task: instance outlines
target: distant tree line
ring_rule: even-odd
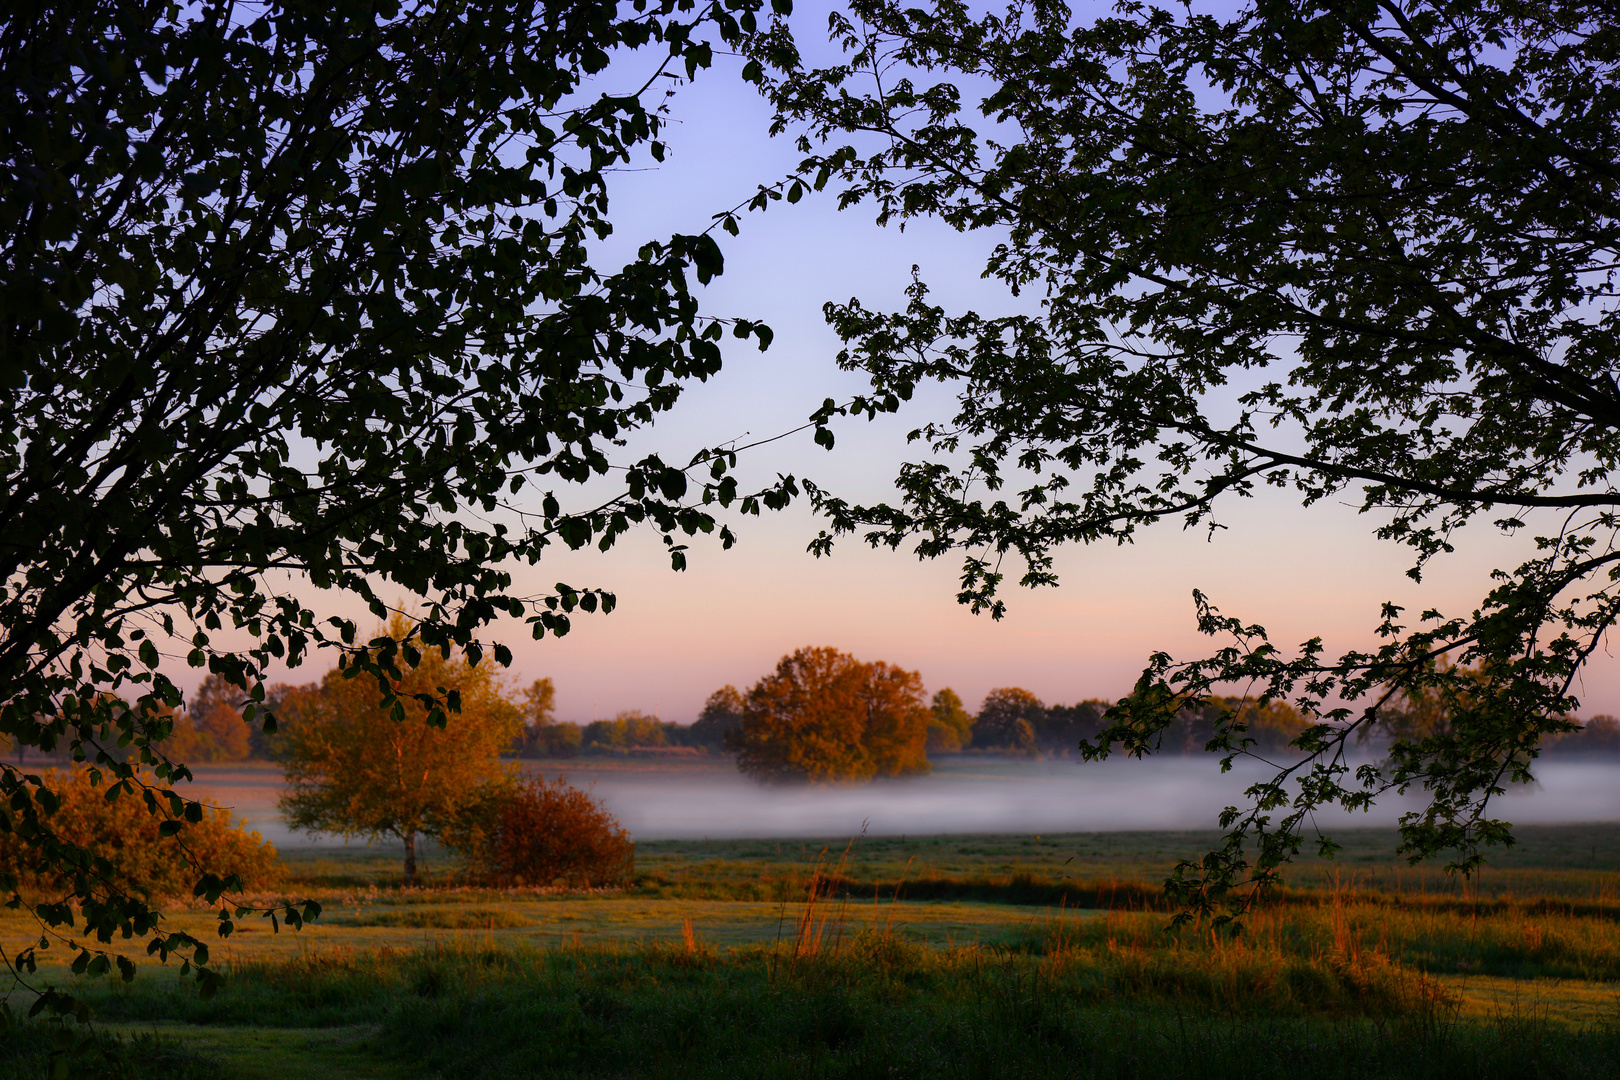
[[[969,714],[956,693],[947,687],[933,695],[928,732],[928,750],[934,753],[989,753],[1031,756],[1077,756],[1080,741],[1092,739],[1106,726],[1103,719],[1112,702],[1104,699],[1089,699],[1070,704],[1046,704],[1032,692],[1019,687],[999,687],[988,692],[977,714]],[[1257,750],[1270,753],[1281,750],[1306,727],[1299,713],[1284,703],[1260,704],[1239,698],[1213,698],[1197,709],[1184,711],[1179,723],[1165,730],[1162,752],[1189,755],[1202,752],[1223,712],[1234,710],[1248,727]]]
[[[1585,721],[1579,729],[1562,734],[1543,742],[1542,753],[1549,756],[1601,756],[1620,757],[1620,720],[1611,715],[1602,714]]]
[[[1093,739],[1104,727],[1103,716],[1113,703],[1098,699],[1047,706],[1031,692],[1014,686],[991,690],[976,715],[968,714],[949,687],[934,694],[928,732],[928,750],[932,753],[980,752],[1040,756],[1075,756],[1080,741]],[[1263,704],[1249,697],[1211,697],[1199,707],[1182,710],[1176,722],[1163,731],[1159,752],[1187,756],[1203,753],[1228,712],[1245,727],[1253,752],[1270,755],[1289,754],[1291,742],[1304,731],[1308,723],[1296,708],[1280,700]],[[1620,718],[1598,714],[1568,733],[1544,738],[1540,750],[1545,756],[1620,756]],[[1451,711],[1443,702],[1407,697],[1388,716],[1371,740],[1375,748],[1393,739],[1445,734]]]
[[[633,753],[721,753],[725,734],[736,726],[741,696],[729,685],[711,696],[694,724],[684,725],[650,716],[636,710],[622,711],[612,718],[584,724],[555,721],[552,708],[553,692],[550,679],[541,679],[527,693],[526,728],[517,750],[522,757],[556,758]]]
[[[709,696],[694,724],[679,724],[632,709],[588,724],[556,721],[554,680],[541,677],[519,694],[501,694],[501,699],[522,721],[505,755],[547,759],[631,754],[717,754],[737,751],[750,696],[728,684]],[[974,714],[952,688],[944,687],[923,703],[919,680],[904,691],[917,698],[903,707],[920,706],[922,755],[977,753],[1073,758],[1080,742],[1097,736],[1112,702],[1100,698],[1048,705],[1033,693],[1019,686],[992,688]],[[276,736],[242,720],[240,693],[220,675],[211,674],[167,717],[173,728],[167,744],[184,760],[203,763],[279,760]],[[1224,712],[1231,711],[1246,726],[1256,752],[1279,755],[1305,728],[1304,718],[1288,703],[1215,696],[1196,709],[1187,710],[1163,733],[1160,751],[1185,756],[1204,752]],[[1445,734],[1456,705],[1430,696],[1408,695],[1389,711],[1370,742]],[[1568,733],[1543,739],[1542,754],[1559,757],[1620,756],[1620,720],[1605,714],[1592,717]],[[330,681],[300,685],[276,684],[267,689],[267,705],[291,722],[321,708],[323,697],[335,692]],[[914,763],[876,766],[878,776],[921,771]],[[916,676],[878,662],[893,677]],[[909,730],[902,741],[915,740]]]
[[[739,697],[732,687],[714,694],[695,724],[682,725],[632,710],[618,713],[614,718],[584,724],[556,721],[554,680],[541,677],[518,695],[499,687],[489,688],[504,710],[521,720],[505,755],[529,758],[558,758],[686,748],[693,752],[721,753],[724,733],[735,725]],[[249,761],[283,761],[286,739],[243,720],[243,695],[221,675],[209,674],[179,708],[162,712],[172,729],[164,745],[187,762],[215,764]],[[315,683],[269,685],[264,703],[287,725],[296,725],[300,718],[318,714],[349,686],[330,677]],[[0,754],[23,755],[8,741],[0,741]],[[33,755],[49,761],[59,756],[34,749]]]

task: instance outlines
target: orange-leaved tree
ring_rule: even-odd
[[[864,663],[833,648],[802,648],[780,660],[775,671],[754,685],[744,699],[740,727],[726,738],[727,748],[737,752],[739,770],[763,782],[845,782],[928,773],[925,745],[929,714],[919,674],[880,662]]]
[[[540,775],[516,776],[510,784],[488,786],[481,798],[474,799],[441,839],[464,856],[470,879],[497,886],[548,886],[554,883],[600,887],[621,884],[634,872],[634,844],[618,820],[587,792],[571,787],[561,778],[549,783]]]
[[[0,833],[0,871],[34,902],[51,900],[75,888],[96,903],[114,903],[118,892],[153,898],[191,896],[201,873],[209,872],[236,877],[239,887],[251,893],[277,884],[282,874],[273,846],[232,819],[229,809],[198,806],[193,820],[183,829],[170,817],[150,812],[143,795],[154,783],[149,771],[138,767],[134,774],[139,784],[125,783],[90,765],[46,770],[40,779],[58,796],[42,814],[53,832],[88,851],[98,852],[97,857],[72,866],[53,862],[13,830]]]
[[[252,755],[254,729],[244,721],[236,706],[236,699],[244,696],[221,674],[209,673],[195,692],[187,695],[184,717],[177,717],[165,751],[180,760],[199,762],[244,761]]]
[[[499,757],[516,739],[524,725],[520,709],[506,698],[503,685],[492,664],[471,665],[457,652],[401,650],[411,665],[398,668],[392,683],[399,704],[392,710],[379,708],[378,681],[370,675],[351,677],[345,668],[331,671],[285,727],[282,755],[288,790],[279,802],[284,818],[292,828],[372,838],[395,836],[405,842],[404,878],[407,885],[416,881],[416,837],[437,836],[452,826],[456,814],[482,787],[508,779]],[[427,701],[459,695],[460,712],[437,724]],[[405,641],[411,625],[397,614],[383,633],[397,641]]]

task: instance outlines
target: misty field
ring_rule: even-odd
[[[428,851],[426,887],[399,889],[399,854],[386,845],[283,844],[284,895],[319,899],[324,914],[300,933],[252,924],[212,949],[229,982],[206,1002],[176,972],[148,963],[131,985],[49,973],[93,1004],[103,1044],[121,1043],[134,1074],[185,1078],[614,1076],[817,1077],[1542,1077],[1615,1075],[1620,1055],[1620,824],[1524,826],[1520,842],[1469,883],[1395,859],[1388,829],[1346,830],[1337,860],[1304,859],[1289,876],[1290,886],[1230,934],[1195,926],[1173,932],[1157,886],[1177,859],[1202,852],[1214,833],[1176,830],[641,840],[631,888],[593,893],[465,888],[448,861]],[[43,1075],[50,1032],[32,1027],[0,1049],[0,1075]],[[250,771],[212,780],[251,821],[266,805],[267,777]],[[0,916],[8,948],[35,932],[20,914]],[[178,926],[206,932],[209,913],[177,906],[168,915]],[[648,770],[668,784],[679,769]]]

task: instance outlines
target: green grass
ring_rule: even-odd
[[[778,901],[796,896],[809,869],[821,858],[833,863],[849,851],[841,871],[854,892],[938,899],[1140,907],[1159,904],[1161,884],[1179,859],[1199,856],[1219,839],[1214,832],[1128,832],[1087,834],[881,837],[766,840],[645,841],[637,844],[635,895],[672,899]],[[1304,855],[1288,872],[1289,887],[1306,892],[1350,891],[1400,897],[1434,904],[1546,899],[1620,908],[1620,825],[1522,826],[1516,846],[1495,851],[1490,864],[1473,880],[1447,875],[1437,861],[1414,867],[1396,855],[1393,830],[1345,830],[1335,834],[1345,848],[1334,861]],[[288,872],[287,889],[322,896],[389,888],[399,883],[400,855],[394,846],[290,848],[280,854]],[[426,854],[429,881],[451,886],[458,881],[454,860],[430,846]]]
[[[0,1077],[47,1077],[65,1068],[70,1076],[98,1080],[218,1080],[219,1061],[189,1040],[145,1031],[119,1031],[103,1026],[91,1029],[44,1022],[26,1022],[0,1033]]]
[[[287,850],[288,894],[321,899],[323,918],[297,934],[254,919],[212,951],[229,978],[219,997],[205,1003],[175,969],[146,963],[132,985],[71,977],[58,946],[40,976],[90,1001],[98,1019],[85,1076],[109,1047],[122,1046],[130,1078],[419,1077],[537,1076],[942,1077],[1576,1077],[1616,1075],[1620,1038],[1620,907],[1615,888],[1620,826],[1521,829],[1522,843],[1466,889],[1432,868],[1405,868],[1388,832],[1349,833],[1339,861],[1304,860],[1279,901],[1254,912],[1235,936],[1193,927],[1169,934],[1156,887],[1175,860],[1208,846],[1210,833],[870,838],[838,841],[663,841],[639,845],[635,883],[622,891],[487,890],[462,886],[439,858],[433,887],[399,890],[397,852],[360,847]],[[52,1032],[32,1023],[0,1039],[0,1077],[45,1076]],[[0,941],[10,951],[36,932],[22,915],[0,914]],[[179,905],[166,916],[175,927],[210,933],[211,914]],[[807,882],[819,866],[824,886],[807,906]]]
[[[235,965],[232,989],[213,1002],[135,992],[110,992],[96,1001],[115,1033],[157,1032],[172,1046],[210,1057],[233,1077],[332,1075],[335,1063],[348,1062],[347,1075],[439,1077],[1074,1077],[1505,1078],[1610,1076],[1620,1047],[1620,1029],[1599,1019],[1576,1027],[1510,1004],[1468,1017],[1446,987],[1381,960],[1295,957],[1263,943],[1091,948],[1063,931],[1049,933],[1032,948],[931,948],[866,928],[811,953],[793,944],[722,949],[673,942],[552,949],[443,944],[411,950],[316,951],[290,960]],[[314,1058],[325,1072],[303,1069]]]
[[[1022,885],[1034,903],[1057,903],[1060,892],[1114,882],[1148,886],[1144,895],[1154,895],[1179,859],[1196,858],[1219,842],[1218,833],[1192,831],[1031,835],[864,837],[852,847],[844,873],[865,888],[904,883],[907,895],[973,894],[984,897]],[[1496,850],[1484,871],[1472,881],[1446,874],[1437,861],[1413,867],[1395,853],[1397,838],[1392,829],[1340,830],[1333,835],[1344,847],[1333,861],[1306,854],[1288,871],[1289,885],[1306,890],[1350,889],[1436,899],[1475,900],[1550,897],[1620,904],[1620,824],[1520,827],[1514,847]],[[637,870],[642,889],[670,896],[767,899],[779,882],[797,880],[822,851],[836,860],[849,844],[847,837],[794,841],[748,840],[654,841],[637,844]]]

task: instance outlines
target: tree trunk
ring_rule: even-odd
[[[403,838],[405,846],[404,877],[404,884],[408,886],[416,884],[417,874],[416,851],[415,843],[417,833],[413,830],[405,833]]]

